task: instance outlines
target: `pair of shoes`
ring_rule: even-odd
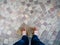
[[[36,27],[30,27],[33,31],[32,35],[33,34],[34,35],[38,35],[38,32]],[[23,27],[21,31],[22,34],[20,35],[27,35],[27,32],[25,27]]]

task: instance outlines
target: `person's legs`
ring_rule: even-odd
[[[26,35],[22,37],[22,40],[24,40],[24,45],[29,45],[29,40],[27,36]]]
[[[33,35],[32,39],[31,40],[31,45],[43,45],[45,44],[41,42],[37,36],[38,35]]]
[[[23,35],[21,40],[20,40],[14,44],[12,45],[29,45],[29,42],[28,37],[27,37],[25,28],[24,27],[22,31],[22,35]]]
[[[20,40],[14,44],[12,45],[29,45],[29,41],[27,36],[25,35],[24,35],[21,40]]]
[[[31,45],[46,45],[40,41],[38,37],[38,32],[34,26],[34,34],[31,40]]]
[[[24,41],[23,40],[19,40],[19,41],[13,44],[14,45],[24,45]]]

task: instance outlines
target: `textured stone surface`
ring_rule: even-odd
[[[20,39],[20,36],[16,34],[17,29],[18,30],[22,23],[25,23],[31,26],[32,25],[33,26],[37,26],[38,27],[39,35],[40,40],[46,44],[47,45],[53,45],[54,42],[57,42],[56,39],[58,37],[60,38],[60,37],[56,35],[59,35],[60,33],[58,33],[60,29],[60,1],[58,0],[0,0],[0,45],[11,45],[16,42],[16,41]],[[60,45],[59,42],[60,40],[58,40],[58,45]]]

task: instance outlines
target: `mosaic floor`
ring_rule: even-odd
[[[60,0],[0,0],[0,45],[14,45],[12,44],[19,40],[20,36],[16,34],[16,32],[21,25],[23,23],[34,26],[37,26],[38,27],[39,35],[40,40],[46,44],[47,45],[60,45],[60,34],[59,36],[60,32]]]

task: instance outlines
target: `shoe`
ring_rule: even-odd
[[[22,36],[28,34],[26,32],[26,28],[24,26],[21,30],[21,34]]]
[[[38,32],[37,27],[31,27],[32,31],[33,30],[32,34],[34,35],[38,35]]]

